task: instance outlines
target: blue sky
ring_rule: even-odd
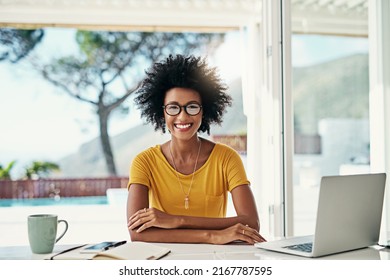
[[[293,67],[299,67],[313,65],[345,56],[358,53],[368,53],[368,41],[366,38],[346,37],[331,36],[309,35],[294,35],[292,41],[292,61]]]
[[[17,160],[18,164],[13,175],[18,176],[21,168],[33,160],[43,160],[56,161],[69,154],[76,152],[81,144],[98,136],[96,116],[88,105],[75,101],[56,88],[41,79],[33,70],[28,68],[26,64],[22,63],[17,67],[4,63],[0,63],[0,116],[2,120],[0,143],[0,164],[4,165],[13,160]],[[322,62],[353,53],[367,52],[367,43],[366,39],[296,35],[292,41],[293,66],[305,66]],[[228,36],[227,43],[221,47],[218,54],[213,62],[220,70],[221,76],[228,81],[240,75],[240,58],[237,54],[240,44],[236,33]],[[57,56],[68,54],[76,51],[76,46],[74,42],[73,31],[64,29],[56,29],[46,33],[44,42],[37,51],[46,54]],[[140,122],[139,114],[136,112],[125,117],[113,117],[110,126],[110,134],[115,135]]]

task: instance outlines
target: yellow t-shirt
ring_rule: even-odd
[[[149,205],[160,210],[170,214],[177,215],[197,216],[206,217],[225,217],[228,197],[228,192],[241,185],[249,184],[243,164],[239,155],[236,151],[224,144],[216,143],[206,163],[195,172],[193,184],[189,196],[189,209],[185,209],[184,204],[185,195],[181,188],[174,169],[169,163],[163,154],[160,145],[150,148],[142,152],[134,159],[130,169],[130,176],[128,186],[129,189],[133,183],[140,184],[149,188]],[[191,182],[192,174],[186,175],[177,172],[186,195]]]

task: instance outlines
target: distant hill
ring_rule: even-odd
[[[313,66],[293,69],[294,119],[296,130],[305,134],[316,134],[318,120],[331,117],[358,118],[368,117],[368,55],[354,55]],[[155,132],[151,125],[139,125],[119,134],[111,137],[118,174],[127,177],[130,164],[135,155],[147,148],[164,142],[169,139],[169,134],[164,135],[159,132]],[[61,169],[60,177],[97,177],[106,176],[105,165],[100,146],[99,139],[95,139],[82,145],[77,153],[68,156],[59,161]],[[213,126],[210,134],[242,134],[246,132],[247,119],[243,112],[243,105],[241,85],[241,80],[239,79],[229,84],[229,93],[233,99],[233,106],[227,109],[222,126]],[[208,138],[207,134],[202,136]]]
[[[301,68],[295,68],[293,72],[294,116],[295,130],[305,134],[315,134],[318,128],[317,126],[318,120],[325,118],[368,118],[369,86],[369,81],[368,54],[359,54],[350,56],[313,66]]]

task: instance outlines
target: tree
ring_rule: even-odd
[[[223,40],[223,34],[174,33],[120,32],[101,32],[77,31],[76,38],[79,48],[79,54],[55,59],[48,64],[36,67],[47,81],[60,88],[70,96],[82,102],[86,102],[93,106],[98,118],[101,145],[107,168],[108,174],[113,176],[117,175],[115,163],[108,132],[108,125],[109,119],[113,112],[128,112],[128,106],[124,103],[127,99],[137,88],[143,76],[144,68],[170,54],[180,53],[185,54],[196,52],[201,53],[212,52]]]
[[[35,48],[37,44],[41,42],[45,32],[41,29],[28,30],[7,28],[0,28],[0,62],[6,60],[12,63],[16,63],[25,57]]]
[[[59,166],[56,163],[39,161],[33,161],[30,166],[26,167],[25,170],[25,178],[28,179],[45,177],[51,173],[52,171],[56,171],[60,170]]]
[[[13,167],[16,162],[17,161],[12,161],[4,168],[0,163],[0,180],[3,179],[5,179],[10,180],[11,178],[11,174],[10,174]]]

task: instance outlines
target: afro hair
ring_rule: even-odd
[[[171,55],[161,62],[155,63],[150,69],[146,71],[146,76],[136,93],[135,103],[141,111],[141,116],[145,118],[147,122],[153,124],[156,131],[160,129],[164,134],[166,129],[165,127],[164,112],[162,108],[166,92],[175,87],[192,89],[199,93],[202,101],[203,114],[202,123],[198,131],[210,133],[210,124],[216,124],[220,125],[222,122],[222,118],[227,106],[231,106],[232,99],[226,92],[227,86],[223,83],[218,75],[216,68],[209,67],[205,59],[200,57],[190,56],[186,57],[181,55]]]

